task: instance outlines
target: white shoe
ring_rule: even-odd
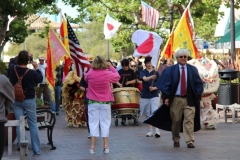
[[[104,149],[103,153],[108,154],[109,153],[109,149]]]
[[[91,149],[89,151],[90,154],[95,154],[95,151]]]
[[[158,138],[161,136],[159,131],[156,131],[155,133],[155,137]]]
[[[146,137],[151,137],[155,134],[151,131],[149,131],[146,135]]]

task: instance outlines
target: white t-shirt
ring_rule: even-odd
[[[43,76],[43,81],[39,84],[46,84],[46,74],[45,76],[46,72],[46,69],[47,65],[45,62],[42,66],[39,62],[38,64],[38,67],[40,71],[41,71]]]

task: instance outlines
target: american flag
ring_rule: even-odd
[[[79,77],[83,77],[83,73],[86,73],[91,67],[90,63],[89,62],[86,58],[81,47],[79,42],[69,22],[67,20],[68,35],[69,43],[70,55],[74,65],[75,65],[77,74]]]
[[[149,25],[151,28],[156,29],[159,19],[160,15],[158,11],[152,7],[150,6],[146,3],[142,1],[141,0],[142,10],[142,21]]]

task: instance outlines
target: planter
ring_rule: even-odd
[[[12,142],[14,142],[17,136],[16,129],[16,127],[12,127]],[[13,112],[9,112],[7,118],[9,120],[16,120],[15,115]],[[5,146],[9,145],[8,144],[8,129],[9,128],[5,127],[5,134],[6,132],[5,139]]]

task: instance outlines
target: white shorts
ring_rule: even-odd
[[[157,110],[160,105],[160,97],[155,97],[153,98],[140,98],[140,115],[143,116],[147,116],[147,117],[151,115],[155,110]]]

